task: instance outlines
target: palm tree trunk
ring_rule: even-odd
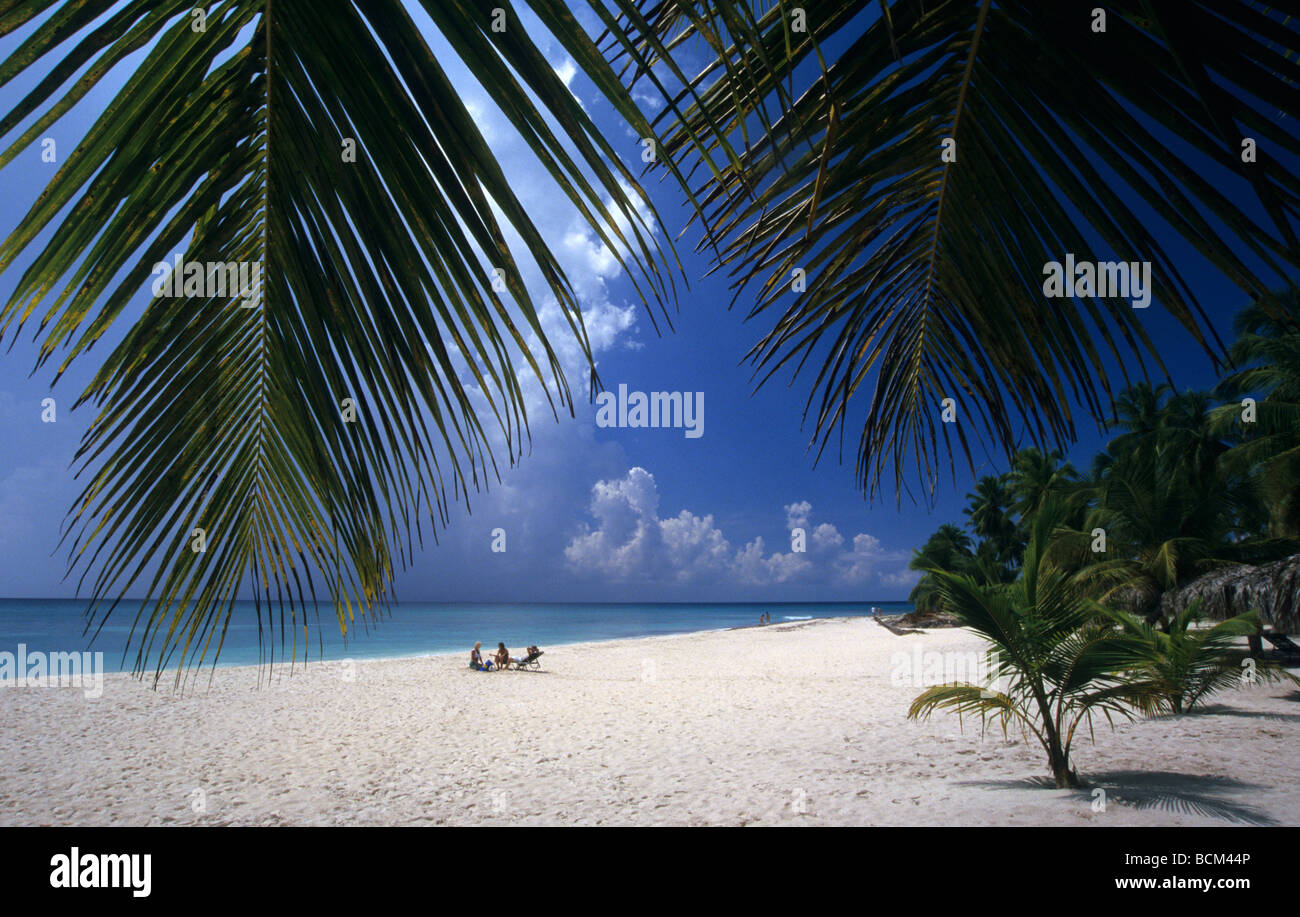
[[[1062,747],[1058,736],[1053,729],[1049,737],[1049,762],[1057,788],[1078,788],[1080,784],[1077,774],[1069,765],[1068,758]]]
[[[1057,788],[1076,787],[1080,785],[1077,775],[1069,766],[1068,756],[1062,743],[1056,720],[1053,718],[1051,708],[1040,688],[1036,693],[1043,718],[1049,762]]]

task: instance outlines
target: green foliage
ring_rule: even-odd
[[[1240,439],[1225,457],[1229,469],[1252,478],[1259,492],[1259,499],[1267,509],[1269,531],[1276,537],[1300,537],[1300,288],[1289,287],[1275,304],[1254,303],[1237,315],[1235,323],[1237,337],[1230,350],[1230,357],[1240,369],[1222,379],[1216,393],[1233,401],[1212,411],[1213,422],[1222,434]],[[1244,422],[1242,399],[1252,396],[1256,399],[1254,421]]]
[[[1255,305],[1242,312],[1232,353],[1242,368],[1225,377],[1214,392],[1175,392],[1170,386],[1141,382],[1119,392],[1109,445],[1091,462],[1092,474],[1082,477],[1058,454],[1027,448],[1013,454],[1009,474],[980,478],[966,510],[969,528],[980,539],[969,558],[919,554],[914,569],[939,569],[970,574],[988,584],[1013,578],[1038,508],[1049,500],[1064,508],[1060,530],[1048,549],[1053,564],[1078,573],[1095,598],[1156,621],[1164,595],[1219,567],[1272,561],[1300,551],[1293,517],[1300,494],[1300,434],[1293,422],[1300,418],[1300,293],[1291,287],[1274,297],[1285,309]],[[926,574],[912,593],[932,608],[942,607],[942,593]],[[1255,421],[1244,423],[1242,402],[1217,403],[1219,398],[1237,399],[1252,395],[1257,399]],[[1104,550],[1096,550],[1098,531],[1104,533]]]
[[[1178,714],[1192,710],[1199,702],[1215,692],[1242,686],[1250,677],[1263,681],[1296,680],[1294,676],[1267,662],[1248,658],[1235,644],[1240,637],[1258,634],[1260,627],[1257,613],[1249,612],[1221,621],[1210,627],[1194,627],[1201,619],[1201,603],[1197,599],[1172,618],[1167,629],[1158,629],[1141,619],[1113,609],[1109,613],[1128,632],[1144,642],[1146,659],[1132,671],[1131,677],[1145,682],[1153,693],[1145,699],[1144,710],[1148,713],[1168,712]]]
[[[293,1],[207,3],[205,29],[193,28],[192,2],[11,3],[0,17],[0,36],[32,24],[31,34],[0,67],[0,85],[21,77],[33,88],[0,117],[0,136],[31,123],[0,155],[0,167],[14,160],[129,55],[138,54],[133,72],[0,249],[0,268],[29,253],[31,261],[0,310],[0,337],[38,324],[39,367],[59,354],[59,375],[122,318],[158,263],[181,250],[187,261],[260,263],[263,281],[257,306],[243,309],[238,296],[160,297],[125,327],[80,399],[98,410],[77,457],[88,482],[69,519],[66,539],[100,625],[130,590],[147,594],[132,631],[137,667],[215,660],[238,591],[259,600],[259,628],[295,655],[320,590],[332,605],[341,631],[382,609],[396,565],[409,562],[426,531],[445,523],[450,506],[526,450],[529,431],[518,365],[539,382],[555,412],[571,408],[569,386],[539,317],[536,293],[552,295],[588,364],[591,355],[576,295],[439,60],[400,1],[319,5]],[[638,214],[650,201],[510,9],[505,32],[491,32],[492,6],[428,1],[419,5],[595,233],[628,269],[649,309],[673,296],[653,234]],[[563,5],[534,0],[531,9],[640,137],[653,132],[592,41]],[[519,264],[533,263],[543,277],[543,290],[526,288]],[[341,422],[344,398],[354,398],[359,422]],[[206,533],[206,550],[190,550],[195,528]],[[342,156],[344,139],[356,140],[355,162]]]
[[[1020,577],[1010,585],[984,586],[970,577],[939,570],[931,571],[948,612],[988,641],[993,685],[966,684],[933,686],[914,699],[908,717],[923,719],[942,709],[998,722],[1005,731],[1015,724],[1042,745],[1057,787],[1080,785],[1070,756],[1080,726],[1092,727],[1094,716],[1132,718],[1133,709],[1150,705],[1153,685],[1124,677],[1144,661],[1142,642],[1113,627],[1074,579],[1045,560],[1045,549],[1066,511],[1061,503],[1048,499],[1035,515]]]
[[[696,40],[712,54],[663,111],[664,155],[692,173],[719,269],[728,272],[750,317],[766,319],[765,332],[750,352],[758,379],[809,372],[808,412],[819,453],[846,433],[857,438],[857,477],[862,490],[877,494],[884,476],[914,470],[928,493],[943,470],[939,451],[970,457],[977,436],[1011,453],[1024,434],[1045,448],[1066,446],[1075,436],[1077,402],[1096,418],[1105,415],[1115,361],[1131,356],[1161,364],[1140,314],[1121,298],[1086,298],[1062,307],[1044,307],[1041,266],[1070,252],[1115,252],[1125,260],[1152,262],[1155,298],[1211,354],[1219,352],[1181,266],[1158,239],[1181,239],[1254,299],[1268,297],[1268,278],[1300,263],[1291,217],[1300,201],[1300,179],[1288,165],[1300,152],[1296,122],[1277,113],[1300,111],[1300,34],[1277,14],[1252,3],[1214,4],[1139,0],[1111,3],[1104,37],[1089,30],[1094,4],[1075,0],[1028,2],[883,0],[874,19],[858,0],[813,0],[798,5],[808,29],[795,32],[791,3],[677,3],[664,0],[618,32],[648,54]],[[1277,150],[1248,165],[1241,159],[1245,126]],[[940,423],[938,405],[954,398],[960,423]],[[794,270],[806,270],[806,291],[791,290]],[[1248,250],[1270,269],[1257,273],[1240,253]],[[833,38],[844,50],[832,61],[821,50]],[[940,157],[947,140],[955,141],[956,163]],[[854,395],[865,398],[865,418],[850,408]],[[1247,73],[1250,92],[1229,91]]]
[[[950,571],[973,572],[976,562],[971,539],[962,528],[946,523],[940,527],[914,555],[909,564],[910,569],[924,571],[936,569]],[[908,599],[917,610],[927,611],[940,609],[941,596],[934,579],[927,574],[918,581]]]

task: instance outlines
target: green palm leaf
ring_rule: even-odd
[[[834,434],[850,428],[850,397],[869,391],[857,449],[858,483],[873,494],[888,471],[901,481],[907,460],[933,489],[943,447],[969,455],[977,439],[1012,451],[1024,436],[1046,446],[1064,447],[1077,433],[1073,401],[1100,419],[1109,400],[1111,364],[1132,356],[1161,365],[1141,313],[1120,297],[1084,297],[1074,303],[1044,298],[1042,267],[1073,252],[1081,260],[1151,262],[1154,297],[1213,355],[1222,352],[1164,239],[1180,238],[1253,298],[1269,297],[1267,281],[1244,258],[1272,272],[1300,264],[1292,223],[1300,200],[1300,179],[1288,165],[1300,151],[1295,119],[1280,114],[1300,111],[1297,20],[1248,2],[1145,0],[1107,4],[1106,32],[1092,31],[1094,2],[1063,0],[1050,8],[1028,0],[894,0],[873,20],[861,2],[818,0],[797,5],[807,31],[794,32],[794,5],[714,1],[707,22],[738,23],[724,35],[723,56],[687,83],[664,113],[666,149],[673,160],[711,168],[696,190],[719,255],[751,317],[770,313],[769,330],[750,352],[760,383],[781,371],[813,373],[808,403],[819,457]],[[664,30],[644,47],[675,46],[705,27],[661,10],[696,6],[665,1],[644,16]],[[1243,137],[1259,142],[1258,162],[1242,162]],[[956,402],[957,424],[940,422],[940,400]],[[755,139],[746,127],[768,117],[773,127]],[[820,48],[833,40],[843,51],[828,65]],[[956,140],[956,162],[941,160],[942,142]],[[806,291],[794,290],[795,270],[806,271]]]
[[[15,3],[0,13],[0,35],[31,25],[27,39],[0,67],[0,86],[38,65],[49,73],[0,120],[0,137],[24,128],[0,155],[0,167],[14,159],[129,54],[144,51],[138,66],[0,250],[0,269],[29,252],[32,259],[0,313],[0,334],[18,335],[29,320],[38,322],[39,366],[59,357],[56,376],[119,321],[130,323],[80,399],[98,411],[77,457],[87,480],[65,535],[99,626],[133,588],[147,593],[132,630],[136,670],[215,661],[239,589],[256,596],[261,633],[296,658],[318,599],[328,601],[343,632],[382,610],[396,566],[409,561],[428,524],[444,524],[450,505],[495,474],[494,438],[510,463],[525,449],[529,431],[517,361],[542,383],[553,412],[571,405],[569,389],[520,266],[533,262],[590,363],[580,302],[406,5],[390,0],[321,5],[303,0],[207,2],[205,28],[196,29],[192,3],[154,2]],[[664,305],[674,294],[652,233],[637,212],[650,201],[530,38],[512,6],[429,1],[420,7],[604,243],[629,270],[646,302]],[[122,318],[156,265],[178,250],[190,261],[261,264],[262,290],[250,309],[234,293],[155,298],[138,318]],[[540,0],[529,5],[642,137],[653,135],[591,39],[562,6]],[[491,28],[495,5],[505,10],[505,31]],[[84,66],[86,74],[60,96],[62,83]],[[355,162],[342,156],[344,140],[355,140]],[[352,399],[357,422],[348,422],[344,400]]]

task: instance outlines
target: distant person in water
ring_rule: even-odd
[[[475,643],[471,652],[470,663],[470,667],[479,671],[490,671],[492,667],[492,661],[484,662],[481,652],[481,641]]]

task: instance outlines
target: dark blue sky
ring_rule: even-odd
[[[959,519],[972,480],[964,465],[942,481],[934,510],[908,501],[897,507],[892,489],[872,506],[855,489],[853,466],[857,430],[849,429],[843,465],[831,450],[815,469],[800,419],[811,375],[788,388],[782,375],[754,394],[744,354],[765,329],[766,316],[745,324],[746,300],[731,312],[725,275],[702,279],[709,262],[691,251],[692,235],[678,246],[692,288],[682,294],[675,332],[657,338],[627,279],[568,208],[530,155],[440,40],[429,38],[463,93],[543,232],[556,248],[585,306],[603,382],[612,389],[704,392],[704,436],[693,440],[674,429],[598,429],[589,404],[556,424],[544,409],[532,412],[533,450],[518,469],[503,469],[503,482],[474,500],[472,517],[457,509],[439,547],[428,546],[397,579],[399,598],[437,601],[884,600],[905,597],[913,580],[905,569],[909,555],[939,523]],[[111,339],[78,360],[57,387],[58,422],[41,423],[41,399],[49,395],[50,367],[29,376],[35,362],[34,322],[9,352],[0,355],[0,586],[0,596],[71,596],[74,581],[65,581],[66,551],[54,552],[61,522],[79,489],[68,466],[91,416],[90,409],[69,410]],[[1157,304],[1142,313],[1178,387],[1208,387],[1216,380],[1209,359]],[[8,235],[54,173],[36,144],[0,174],[0,232]],[[1183,245],[1164,238],[1225,339],[1243,296]],[[61,162],[122,82],[120,71],[107,80],[52,130]],[[570,87],[631,163],[639,158],[638,138],[614,118],[580,75]],[[675,237],[689,215],[674,184],[650,179],[649,187],[669,236]],[[1080,439],[1070,456],[1083,466],[1104,440],[1094,425],[1081,416]],[[35,80],[30,73],[0,90],[0,108],[7,111]],[[571,77],[572,66],[559,46],[533,34],[559,73]],[[7,297],[34,250],[0,276],[0,294]],[[791,553],[790,524],[806,528],[810,547],[804,555]],[[571,346],[561,351],[576,389],[586,378]],[[0,40],[0,56],[8,56],[28,31]],[[507,551],[491,552],[492,530],[506,530]],[[867,410],[865,392],[850,413],[858,424]],[[980,473],[1005,470],[1001,457],[981,465]],[[147,286],[135,305],[137,315],[147,302]]]

